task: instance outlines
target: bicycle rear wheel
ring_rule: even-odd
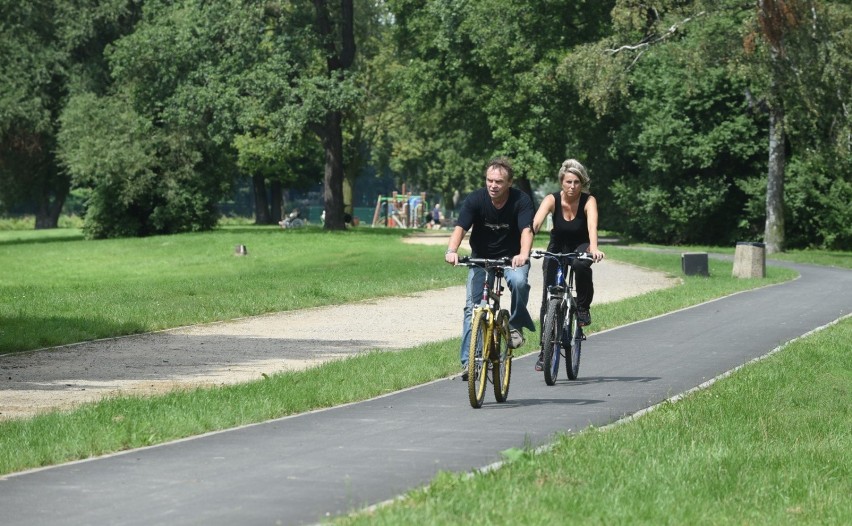
[[[508,396],[511,373],[512,357],[512,351],[509,347],[509,328],[508,324],[509,314],[507,310],[501,310],[498,315],[494,330],[493,341],[494,346],[492,350],[492,380],[495,398],[497,402],[501,403],[506,401]]]
[[[483,402],[488,370],[487,357],[490,343],[487,339],[488,312],[484,310],[474,312],[471,328],[471,338],[468,361],[468,391],[470,404],[474,408],[480,408]]]
[[[572,307],[569,311],[569,319],[565,329],[567,332],[566,336],[568,340],[565,347],[565,362],[567,375],[570,380],[576,380],[578,376],[581,352],[581,344],[584,337],[582,329],[577,322],[576,309]]]
[[[544,379],[547,385],[551,386],[555,384],[557,379],[559,368],[559,363],[561,351],[561,337],[563,321],[562,302],[561,298],[551,298],[548,306],[544,324],[542,342]]]

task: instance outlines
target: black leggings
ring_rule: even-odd
[[[594,295],[593,274],[591,266],[593,261],[584,259],[574,259],[571,265],[574,271],[575,277],[574,283],[577,295],[578,307],[581,310],[589,310]],[[543,330],[544,320],[547,310],[547,287],[552,284],[555,280],[557,269],[557,263],[551,259],[545,257],[543,264],[544,285],[540,313],[540,330]],[[586,242],[572,251],[580,252],[587,251],[589,246]],[[549,247],[548,251],[556,252]],[[567,275],[565,278],[567,283]]]

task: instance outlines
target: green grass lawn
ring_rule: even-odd
[[[852,252],[848,252],[833,250],[801,249],[792,249],[784,252],[768,255],[767,260],[770,265],[773,260],[780,261],[787,261],[796,263],[829,266],[841,268],[852,268]],[[718,247],[712,246],[682,246],[675,248],[665,246],[649,244],[640,244],[635,246],[637,247],[674,252],[705,252],[719,254],[735,255],[735,246]]]
[[[574,521],[597,523],[788,523],[839,524],[851,522],[850,506],[841,498],[850,494],[849,457],[850,324],[849,319],[676,404],[668,404],[633,422],[606,431],[592,430],[562,439],[549,452],[507,451],[510,462],[502,471],[472,477],[443,473],[429,488],[378,514],[352,520],[385,523],[538,523]],[[107,336],[402,293],[464,283],[460,271],[442,263],[443,246],[403,245],[400,231],[367,228],[345,233],[238,226],[209,233],[109,241],[84,241],[74,232],[0,233],[0,353]],[[121,397],[87,405],[66,413],[51,413],[30,419],[0,422],[0,474],[137,447],[375,396],[456,373],[457,338],[399,352],[373,352],[321,366],[323,371],[285,373],[242,385],[172,393],[150,398]],[[793,278],[794,271],[769,265],[766,279],[732,279],[732,263],[710,258],[710,278],[685,277],[682,285],[595,308],[595,330],[602,330],[742,290]],[[607,247],[609,258],[680,276],[680,255]],[[478,497],[496,487],[508,488],[498,500]],[[237,243],[248,246],[247,258],[233,255]],[[839,254],[840,266],[849,266],[849,254]]]
[[[0,231],[0,354],[115,336],[147,332],[186,325],[406,293],[462,283],[459,270],[440,264],[443,246],[406,245],[399,241],[404,231],[362,228],[354,232],[331,233],[316,229],[283,230],[277,227],[228,227],[215,232],[132,239],[85,241],[77,229]],[[730,278],[731,263],[710,260],[711,279],[687,278],[692,284],[687,298],[648,296],[648,306],[658,313],[685,305],[710,291],[701,289],[704,284],[716,295],[762,284]],[[680,275],[680,256],[606,247],[611,258]],[[241,244],[248,248],[248,257],[235,256],[234,247]],[[616,316],[612,323],[622,323]]]
[[[440,263],[441,247],[402,244],[399,239],[403,234],[400,230],[361,229],[356,233],[331,233],[316,229],[283,230],[277,227],[233,227],[214,232],[145,238],[92,241],[83,240],[76,231],[0,231],[0,354],[199,323],[361,300],[459,284],[460,272]],[[233,249],[240,244],[247,246],[248,256],[236,256]]]

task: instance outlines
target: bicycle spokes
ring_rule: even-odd
[[[505,401],[508,391],[511,357],[511,352],[508,348],[508,311],[500,309],[500,300],[503,290],[504,269],[511,266],[510,258],[487,259],[464,257],[459,259],[458,265],[482,268],[486,273],[483,282],[481,301],[472,314],[470,345],[468,349],[468,388],[469,400],[472,407],[478,408],[482,406],[486,386],[490,380],[493,384],[497,401],[501,402]]]
[[[499,313],[494,330],[493,346],[492,379],[494,395],[497,402],[505,402],[508,396],[511,373],[512,355],[512,350],[509,346],[509,338],[510,340],[508,321],[509,316],[507,311],[503,310]]]
[[[575,315],[571,313],[566,329],[568,330],[569,340],[568,345],[565,346],[566,355],[566,371],[569,379],[573,380],[577,379],[579,370],[581,350],[581,343],[585,338],[582,327],[579,326]]]
[[[488,312],[484,310],[474,312],[472,324],[471,343],[469,354],[468,384],[469,400],[472,407],[477,408],[481,407],[487,382],[487,375],[488,367],[487,362],[490,344],[488,330]]]

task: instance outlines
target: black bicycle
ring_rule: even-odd
[[[491,380],[496,401],[501,403],[507,401],[511,374],[512,350],[509,346],[509,311],[500,307],[500,299],[503,289],[504,270],[512,267],[510,258],[492,259],[461,257],[457,263],[461,266],[483,268],[486,272],[482,294],[481,303],[473,308],[471,324],[471,336],[468,361],[468,391],[470,404],[474,408],[480,408],[483,402],[489,371],[491,371]]]
[[[547,286],[547,308],[542,331],[543,372],[546,384],[551,386],[555,384],[558,375],[560,356],[564,356],[566,371],[569,379],[574,380],[578,377],[582,342],[586,339],[582,328],[577,321],[577,300],[573,286],[574,272],[571,264],[576,258],[593,260],[591,255],[585,252],[555,253],[546,251],[534,250],[530,256],[534,258],[546,258],[555,262],[557,267],[555,282]]]

